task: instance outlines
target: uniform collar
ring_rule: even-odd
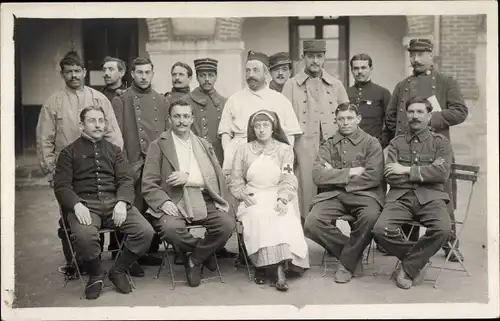
[[[413,77],[414,76],[417,77],[423,75],[431,75],[433,72],[434,70],[432,65],[430,68],[423,72],[417,73],[414,68],[412,72]]]
[[[356,82],[355,85],[358,89],[359,88],[365,87],[371,84],[372,82],[370,78],[368,81],[364,82]]]
[[[414,138],[416,137],[420,142],[422,142],[430,135],[430,131],[429,127],[427,127],[415,133],[410,130],[410,132],[406,135],[406,139],[408,143],[409,142]]]
[[[114,89],[107,86],[104,87],[102,91],[104,93],[108,92],[109,93],[114,93],[118,90],[120,89],[121,90],[126,89],[125,85],[122,83],[119,87],[115,88]]]
[[[362,139],[363,137],[363,133],[364,133],[361,128],[357,128],[359,129],[355,132],[347,136],[342,135],[339,130],[336,133],[333,137],[333,144],[335,145],[339,143],[342,140],[346,138],[350,140],[353,145],[357,145]]]
[[[206,105],[209,98],[212,100],[215,106],[219,106],[220,104],[220,100],[218,99],[218,95],[215,89],[209,94],[204,91],[199,87],[198,87],[189,93],[189,95],[192,100],[201,105]]]
[[[151,92],[151,86],[147,87],[149,88],[143,89],[139,87],[134,83],[133,83],[131,87],[132,87],[133,90],[137,93],[142,94],[146,94],[150,92]]]
[[[102,137],[98,139],[95,139],[86,134],[87,133],[82,132],[81,136],[85,142],[86,141],[93,143],[93,144],[102,141]]]
[[[298,73],[296,77],[296,81],[299,86],[303,85],[306,80],[312,76],[307,75],[304,68],[302,71]],[[321,75],[321,79],[327,83],[327,84],[332,85],[334,84],[334,80],[332,76],[327,73],[325,69],[322,68]]]

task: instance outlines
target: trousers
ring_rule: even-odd
[[[86,225],[80,224],[74,212],[67,213],[67,219],[71,232],[71,237],[75,247],[76,255],[78,260],[87,261],[91,261],[97,258],[101,252],[100,240],[98,232],[101,228],[117,228],[112,217],[114,206],[116,203],[116,199],[111,198],[103,200],[87,200],[86,205],[89,210],[91,217],[91,225]],[[125,246],[128,250],[137,255],[141,255],[145,253],[149,247],[154,234],[154,230],[144,217],[133,205],[127,208],[127,215],[126,219],[118,229],[121,232],[127,236]]]
[[[304,235],[308,238],[314,241],[323,247],[334,256],[339,259],[340,263],[350,271],[353,272],[362,256],[364,250],[370,243],[373,237],[372,230],[381,212],[381,205],[372,197],[355,195],[344,192],[334,198],[322,201],[314,205],[310,212],[305,219],[304,230]],[[340,229],[334,225],[336,220],[345,215],[355,216],[355,220],[351,227],[350,237],[344,235]]]
[[[398,257],[402,262],[403,269],[410,277],[414,278],[427,263],[432,256],[438,251],[447,240],[451,232],[451,222],[445,201],[440,199],[433,200],[425,204],[420,204],[414,192],[409,191],[394,202],[386,203],[379,218],[374,227],[373,231],[375,240],[384,247],[389,254]],[[417,242],[404,240],[401,229],[403,224],[412,222],[413,221],[419,222],[426,228],[426,232]]]
[[[190,233],[186,227],[188,223],[182,216],[172,216],[164,214],[159,218],[154,217],[146,212],[146,217],[159,235],[161,239],[172,245],[181,252],[192,252],[191,259],[195,264],[201,264],[217,250],[224,246],[231,236],[235,228],[235,220],[227,213],[218,210],[215,205],[214,201],[208,195],[204,194],[204,197],[207,208],[207,216],[205,219],[193,222],[192,225],[201,225],[207,229],[203,239],[196,238]]]

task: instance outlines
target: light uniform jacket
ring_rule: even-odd
[[[331,138],[322,144],[315,162],[312,174],[314,182],[319,186],[323,186],[325,191],[317,195],[313,198],[311,207],[315,204],[324,200],[334,198],[342,192],[351,193],[355,195],[367,196],[376,200],[382,208],[384,200],[384,194],[382,186],[383,178],[384,160],[382,148],[380,144],[376,138],[366,133],[363,130],[359,129],[349,136],[343,136],[338,132]],[[350,169],[356,167],[364,167],[365,171],[361,175],[357,176],[349,177]]]
[[[175,204],[179,204],[184,195],[183,186],[171,186],[166,183],[167,178],[175,171],[180,171],[179,164],[171,129],[161,134],[159,138],[153,141],[150,145],[144,166],[142,182],[142,190],[143,196],[150,208],[147,212],[157,218],[162,216],[161,206],[167,201],[171,201]],[[213,148],[209,142],[194,135],[192,136],[199,139],[213,166],[217,177],[219,195],[211,193],[217,208],[227,213],[229,209],[227,201],[228,191],[222,171],[217,159]],[[217,190],[207,186],[207,191]]]
[[[312,179],[312,174],[313,164],[319,149],[320,143],[326,140],[334,135],[338,127],[335,122],[335,111],[338,105],[349,101],[347,93],[341,81],[330,75],[323,69],[321,78],[313,78],[306,74],[304,70],[286,82],[283,88],[282,93],[292,104],[302,130],[305,133],[297,139],[295,145],[298,161],[299,197],[301,205],[301,213],[304,218],[308,214],[312,198],[316,195],[316,186]]]
[[[62,149],[77,139],[81,136],[80,121],[80,114],[83,109],[90,106],[100,106],[103,108],[107,122],[107,131],[104,136],[107,140],[120,148],[123,148],[123,139],[112,107],[110,102],[105,95],[89,87],[85,86],[82,90],[76,92],[66,87],[53,94],[45,103],[41,108],[36,129],[37,151],[39,163],[48,180],[52,180],[58,155]]]

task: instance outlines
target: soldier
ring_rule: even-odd
[[[172,86],[172,90],[164,94],[167,100],[167,106],[176,101],[177,101],[190,92],[190,83],[192,79],[193,72],[191,68],[188,64],[181,62],[177,62],[171,67]]]
[[[468,114],[468,110],[457,82],[451,77],[446,76],[434,69],[432,52],[433,46],[429,39],[411,39],[408,49],[413,69],[413,74],[396,85],[386,113],[386,125],[389,131],[398,135],[408,133],[408,124],[405,113],[405,103],[415,97],[427,98],[433,106],[433,111],[429,123],[430,127],[450,140],[449,127],[464,122]],[[456,196],[457,188],[455,180],[451,180],[445,184],[445,189],[450,195],[451,201],[447,204],[452,224],[452,233],[449,241],[453,243],[456,231],[454,210],[456,209]],[[458,258],[452,253],[449,261],[458,262]],[[450,250],[445,242],[443,249],[447,255]],[[457,243],[456,250],[462,260],[464,256],[459,252]]]
[[[270,67],[269,67],[272,78],[272,80],[269,85],[269,88],[281,93],[284,85],[290,77],[292,67],[290,58],[288,53],[284,52],[279,52],[269,57],[269,61]]]
[[[182,98],[181,99],[186,102],[193,108],[194,120],[192,127],[192,133],[207,140],[211,143],[215,151],[216,156],[222,167],[223,161],[223,151],[220,138],[217,133],[223,109],[227,100],[226,98],[222,96],[215,90],[214,86],[217,80],[217,73],[218,61],[211,58],[194,59],[194,64],[196,72],[196,76],[199,86]],[[217,258],[233,258],[237,255],[224,248],[216,251]]]
[[[164,97],[153,89],[151,87],[152,78],[154,77],[154,67],[149,58],[138,57],[132,62],[131,75],[134,83],[120,95],[114,98],[112,104],[123,135],[125,155],[132,168],[133,174],[135,193],[135,197],[134,206],[143,214],[147,211],[147,205],[142,197],[141,185],[142,173],[145,159],[149,145],[152,141],[160,136],[163,132],[169,128],[168,115],[168,108]],[[145,255],[138,260],[139,264],[150,265],[157,265],[161,264],[161,259],[149,255]],[[156,253],[161,242],[158,236],[155,236],[148,253]],[[139,270],[139,266],[134,265],[133,268]],[[143,270],[138,275],[144,275]]]
[[[447,204],[450,200],[449,196],[445,189],[445,185],[450,175],[452,159],[452,151],[451,144],[445,136],[434,132],[427,126],[432,119],[431,112],[433,107],[427,99],[416,97],[406,102],[406,113],[410,128],[409,133],[398,135],[390,142],[384,175],[391,188],[387,194],[383,211],[373,230],[374,237],[390,254],[398,257],[402,262],[402,268],[398,271],[396,281],[398,287],[405,289],[423,282],[429,259],[437,252],[446,241],[451,231],[451,224],[450,217],[447,212]],[[426,232],[416,243],[412,241],[405,241],[401,233],[401,226],[414,220],[418,221],[426,227]]]
[[[110,57],[109,56],[104,59],[102,67],[104,81],[106,85],[102,90],[102,92],[107,98],[111,103],[114,97],[123,91],[126,87],[122,80],[125,74],[126,70],[126,66],[124,61],[118,58]]]
[[[292,104],[304,134],[297,139],[295,146],[298,158],[299,198],[303,220],[309,211],[311,200],[317,193],[317,186],[313,183],[312,174],[313,163],[318,152],[320,144],[333,136],[338,127],[335,123],[335,110],[339,104],[348,102],[347,93],[341,81],[330,75],[323,68],[326,50],[326,40],[305,40],[303,44],[303,57],[305,65],[305,69],[301,71],[294,77],[285,82],[282,92]]]
[[[359,126],[362,118],[355,104],[340,104],[335,111],[337,124],[339,128],[335,135],[322,144],[315,162],[312,175],[315,184],[323,187],[325,191],[315,196],[312,201],[312,210],[306,218],[304,228],[305,235],[323,247],[341,262],[334,276],[335,283],[346,283],[350,281],[357,267],[361,270],[363,252],[372,240],[372,229],[378,218],[383,205],[384,193],[382,186],[383,176],[383,152],[378,140],[364,132]],[[356,219],[352,226],[350,237],[345,236],[335,225],[335,221],[345,215],[352,216]]]
[[[110,102],[119,94],[126,88],[122,81],[122,79],[125,74],[126,70],[126,66],[124,61],[118,58],[108,56],[103,59],[102,69],[104,81],[106,85],[101,92],[107,97]],[[113,250],[118,250],[117,239],[122,241],[123,236],[120,232],[116,231],[111,233],[109,241],[108,251],[112,251],[112,258],[114,259],[118,252]],[[131,274],[138,275],[132,271]],[[100,236],[104,239],[104,234]],[[116,238],[113,234],[117,233]]]
[[[363,131],[378,139],[383,148],[387,147],[389,143],[388,136],[384,130],[385,116],[385,111],[390,101],[391,95],[389,90],[371,81],[371,76],[373,69],[373,65],[372,58],[364,52],[353,56],[350,61],[351,72],[355,80],[355,84],[347,89],[349,100],[357,104],[362,117],[359,126]]]

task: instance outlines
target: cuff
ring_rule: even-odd
[[[421,174],[420,166],[412,165],[414,166],[411,166],[409,177],[410,181],[423,182],[424,180],[422,175]]]

